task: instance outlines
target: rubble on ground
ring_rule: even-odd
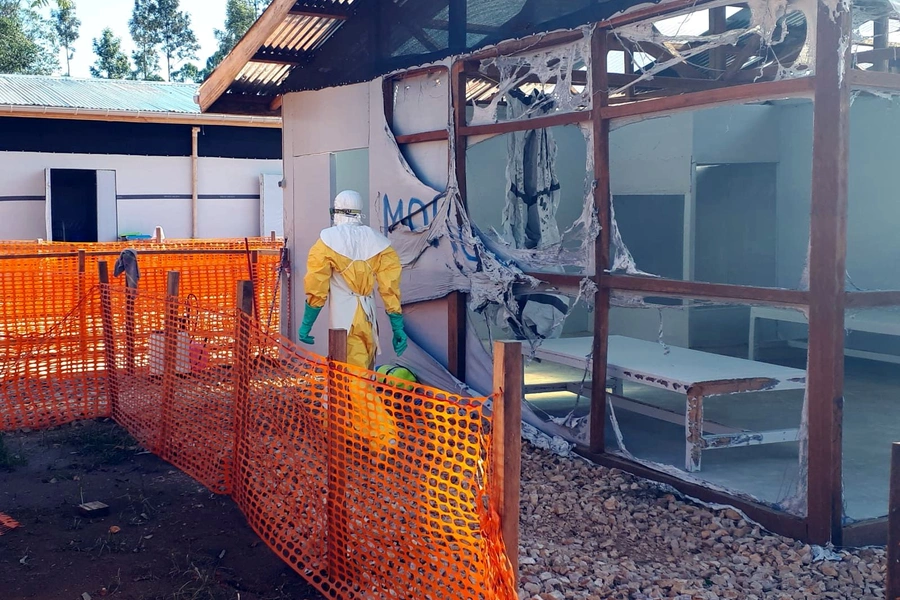
[[[519,597],[531,600],[625,600],[675,599],[682,600],[724,600],[867,599],[884,598],[885,549],[865,549],[823,555],[841,560],[821,560],[823,553],[808,545],[767,532],[732,509],[715,510],[683,501],[649,482],[620,471],[593,465],[576,457],[559,457],[524,443],[522,469]]]

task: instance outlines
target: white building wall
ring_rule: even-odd
[[[191,238],[191,157],[167,157],[10,152],[0,152],[0,239],[30,239],[45,238],[45,169],[108,169],[116,171],[118,203],[118,233],[153,233],[155,226],[162,226],[168,238]],[[259,213],[260,173],[281,174],[282,161],[212,158],[198,158],[198,165],[198,234],[202,238],[260,236]]]

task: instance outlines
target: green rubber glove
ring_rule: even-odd
[[[398,314],[387,313],[390,321],[393,333],[392,341],[393,349],[398,357],[402,355],[407,348],[408,342],[408,338],[404,329],[404,322],[402,314],[396,313]]]
[[[310,333],[313,325],[322,309],[322,307],[313,307],[306,302],[302,323],[299,329],[298,334],[299,341],[305,344],[314,344],[315,339]]]

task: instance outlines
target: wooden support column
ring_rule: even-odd
[[[891,600],[900,599],[900,443],[896,442],[892,444],[890,474],[887,556],[886,589],[886,599]]]
[[[460,61],[453,64],[450,77],[452,109],[454,118],[451,139],[452,157],[459,194],[463,209],[467,210],[466,165],[466,138],[459,132],[466,124],[466,84],[465,63]],[[466,379],[467,329],[466,293],[453,292],[448,297],[448,371],[463,383]]]
[[[518,579],[519,509],[521,466],[521,434],[524,370],[521,342],[494,342],[493,392],[494,396],[492,422],[492,457],[491,506],[500,517],[502,535],[514,575]]]
[[[455,53],[462,52],[466,49],[467,4],[467,0],[449,0],[448,19],[448,33],[449,49]]]
[[[167,287],[165,303],[163,365],[163,391],[160,436],[156,443],[154,453],[164,458],[168,457],[165,451],[168,438],[169,425],[172,419],[172,406],[174,402],[176,393],[177,371],[180,356],[178,356],[179,332],[178,324],[179,320],[179,300],[180,272],[170,270],[167,274]]]
[[[606,30],[595,29],[592,35],[591,50],[592,104],[593,108],[592,133],[594,176],[594,199],[600,227],[600,233],[595,243],[594,262],[594,281],[597,286],[595,298],[593,329],[591,403],[589,434],[589,448],[592,453],[603,453],[605,446],[607,354],[608,348],[610,290],[601,285],[601,279],[610,262],[610,202],[609,143],[609,120],[602,117],[602,110],[608,103],[607,64],[608,49]]]
[[[848,52],[841,58],[838,49],[850,35],[850,13],[839,6],[836,16],[827,2],[819,0],[817,4],[817,46],[813,143],[812,197],[810,231],[810,266],[808,380],[808,539],[810,543],[823,544],[830,541],[840,545],[842,508],[842,472],[843,366],[846,236],[848,180],[849,92],[848,78],[841,68],[850,67],[849,44],[844,45]]]
[[[346,420],[348,416],[347,408],[338,399],[342,394],[334,363],[346,363],[348,331],[343,329],[330,329],[328,336],[328,360],[327,437],[327,492],[326,515],[327,572],[332,581],[340,581],[346,574],[347,541],[345,531],[342,524],[347,522],[348,515],[344,508],[345,496],[345,480],[340,472],[341,458],[344,454],[344,440],[342,420]]]
[[[874,21],[873,42],[873,48],[876,50],[888,48],[889,36],[889,17],[885,16]],[[883,72],[889,71],[889,59],[880,57],[875,59],[872,70]]]
[[[722,77],[726,68],[727,58],[726,47],[722,46],[709,49],[709,67],[714,72],[710,73],[710,79],[717,79]],[[709,31],[713,34],[719,34],[724,33],[727,29],[727,15],[725,6],[720,6],[709,9]]]
[[[109,273],[107,261],[99,261],[98,266],[100,289],[101,319],[103,331],[104,354],[107,389],[107,399],[109,403],[111,412],[115,410],[118,404],[118,394],[119,390],[116,365],[115,336],[109,285]]]

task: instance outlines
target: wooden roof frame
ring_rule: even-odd
[[[263,46],[268,38],[295,8],[296,0],[273,0],[263,13],[209,77],[201,86],[197,96],[197,100],[202,112],[206,112],[227,90],[247,63],[252,61],[254,57]],[[318,13],[316,16],[327,16]]]

